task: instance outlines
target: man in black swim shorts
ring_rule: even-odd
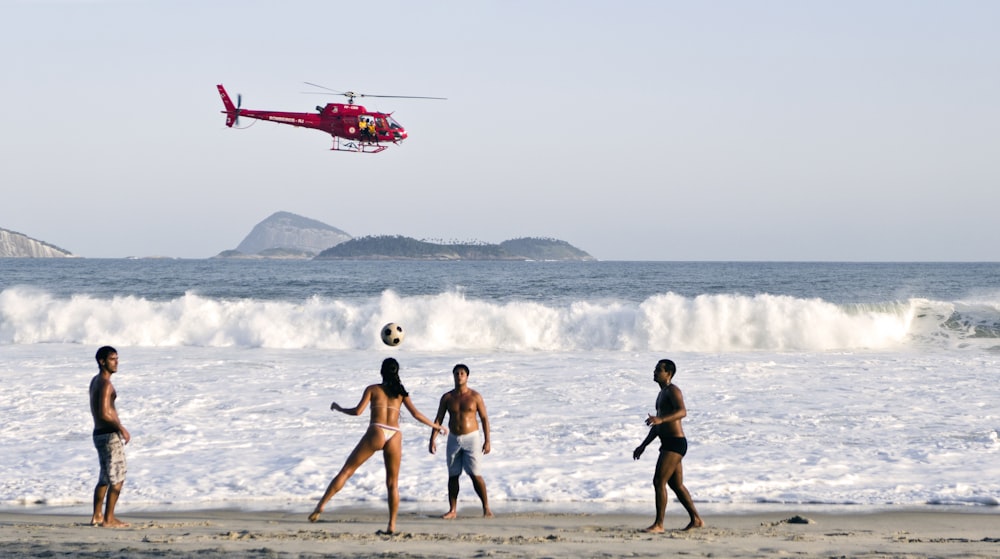
[[[656,402],[656,415],[650,414],[644,422],[651,427],[646,439],[633,451],[633,459],[638,460],[646,448],[654,439],[659,438],[661,442],[660,450],[653,481],[655,490],[656,516],[654,523],[644,531],[656,533],[664,531],[664,516],[667,499],[666,486],[670,487],[689,514],[690,521],[685,530],[702,527],[704,525],[683,482],[682,459],[687,451],[687,441],[680,422],[687,415],[681,390],[671,382],[676,372],[676,365],[670,360],[664,359],[659,361],[654,369],[654,381],[661,387]]]

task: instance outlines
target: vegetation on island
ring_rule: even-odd
[[[564,241],[546,238],[522,238],[509,240],[498,244],[476,242],[458,243],[440,243],[425,241],[398,235],[381,235],[354,238],[334,246],[319,253],[315,258],[321,260],[329,259],[412,260],[595,260],[590,255]]]

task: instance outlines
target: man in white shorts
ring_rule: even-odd
[[[494,516],[489,507],[485,483],[479,469],[479,457],[490,452],[490,428],[485,404],[481,395],[467,386],[469,368],[463,364],[457,364],[453,369],[455,388],[441,397],[435,423],[441,424],[447,411],[449,415],[449,431],[447,447],[447,460],[449,472],[449,511],[441,518],[452,519],[457,518],[457,499],[459,491],[459,479],[463,470],[471,477],[474,488],[482,503],[484,517]],[[429,451],[436,454],[436,429],[430,436]],[[479,425],[476,418],[482,423],[483,433],[483,442],[480,447]]]

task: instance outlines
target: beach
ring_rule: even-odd
[[[666,534],[646,534],[640,530],[650,523],[652,515],[547,513],[500,513],[493,519],[480,518],[475,508],[461,509],[461,518],[449,522],[429,514],[401,512],[396,535],[376,535],[377,531],[385,528],[386,510],[377,507],[331,508],[317,523],[309,523],[304,512],[217,510],[120,513],[132,526],[123,530],[90,527],[88,515],[0,512],[0,549],[5,557],[160,557],[357,557],[637,557],[666,555],[743,558],[770,557],[928,558],[994,558],[1000,556],[1000,518],[994,513],[946,512],[914,510],[866,512],[851,514],[775,512],[706,516],[705,528],[683,532],[686,516],[668,513]]]
[[[469,557],[693,556],[708,557],[1000,557],[1000,423],[996,411],[1000,328],[999,265],[690,263],[476,264],[443,267],[424,263],[230,263],[145,260],[80,261],[58,264],[10,263],[0,281],[0,472],[0,557],[271,557],[320,556]],[[378,365],[388,355],[400,360],[405,386],[424,415],[433,414],[442,393],[453,388],[452,368],[458,361],[471,367],[469,385],[482,394],[490,411],[491,451],[482,462],[495,520],[480,519],[472,486],[463,479],[458,522],[443,521],[448,474],[443,454],[428,453],[428,429],[403,414],[400,534],[386,538],[385,473],[381,455],[361,466],[315,525],[305,517],[366,429],[369,418],[330,412],[331,401],[350,406],[378,377]],[[659,391],[650,371],[659,358],[675,359],[687,409],[684,481],[708,527],[682,533],[688,519],[671,493],[665,535],[640,533],[653,522],[654,445],[640,461],[632,459]],[[108,531],[87,525],[98,468],[85,389],[97,370],[93,352],[108,342],[120,351],[116,409],[133,437],[126,448],[128,474],[117,513],[134,527]],[[378,339],[379,328],[391,319],[408,329],[403,345],[388,348]]]

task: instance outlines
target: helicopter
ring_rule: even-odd
[[[242,95],[238,94],[234,105],[223,84],[216,85],[225,108],[226,127],[239,126],[239,118],[242,117],[314,129],[330,134],[333,138],[332,151],[345,151],[359,153],[378,153],[386,149],[389,144],[399,144],[408,137],[406,130],[388,113],[367,110],[364,106],[354,104],[355,98],[395,98],[443,100],[447,98],[434,97],[362,94],[351,91],[340,92],[317,84],[302,82],[307,85],[325,90],[325,92],[306,92],[330,95],[339,95],[347,98],[347,103],[329,103],[315,106],[316,112],[302,113],[242,109]]]

